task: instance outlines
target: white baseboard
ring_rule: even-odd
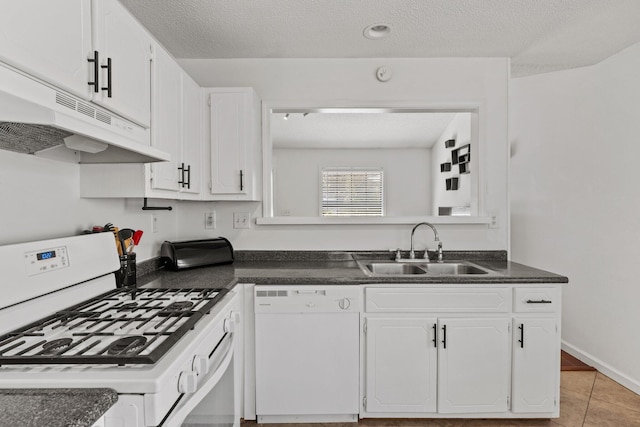
[[[570,344],[563,340],[561,345],[561,349],[585,363],[595,368],[600,372],[615,381],[634,392],[640,395],[640,382],[631,378],[597,358]]]

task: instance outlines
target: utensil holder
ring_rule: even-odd
[[[120,262],[120,269],[116,273],[116,285],[118,288],[125,287],[134,287],[136,284],[136,276],[137,272],[136,267],[136,253],[132,253],[119,256]]]

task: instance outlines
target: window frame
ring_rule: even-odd
[[[373,166],[321,166],[319,169],[319,211],[318,213],[320,218],[382,218],[386,216],[386,199],[385,195],[386,191],[386,187],[385,172],[383,167]],[[358,172],[362,172],[379,173],[381,178],[380,193],[380,206],[381,214],[369,215],[326,215],[323,213],[324,209],[324,196],[325,192],[324,179],[325,172],[347,172],[351,173]]]

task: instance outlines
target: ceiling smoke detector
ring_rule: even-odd
[[[376,40],[381,39],[385,37],[390,33],[391,29],[387,24],[378,23],[374,24],[368,26],[364,29],[363,34],[367,39]]]

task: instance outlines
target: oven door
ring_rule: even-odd
[[[234,333],[227,333],[212,355],[209,373],[202,380],[198,380],[198,389],[193,393],[185,394],[179,403],[161,425],[165,427],[239,427],[240,416],[237,412],[236,397],[234,369]]]

